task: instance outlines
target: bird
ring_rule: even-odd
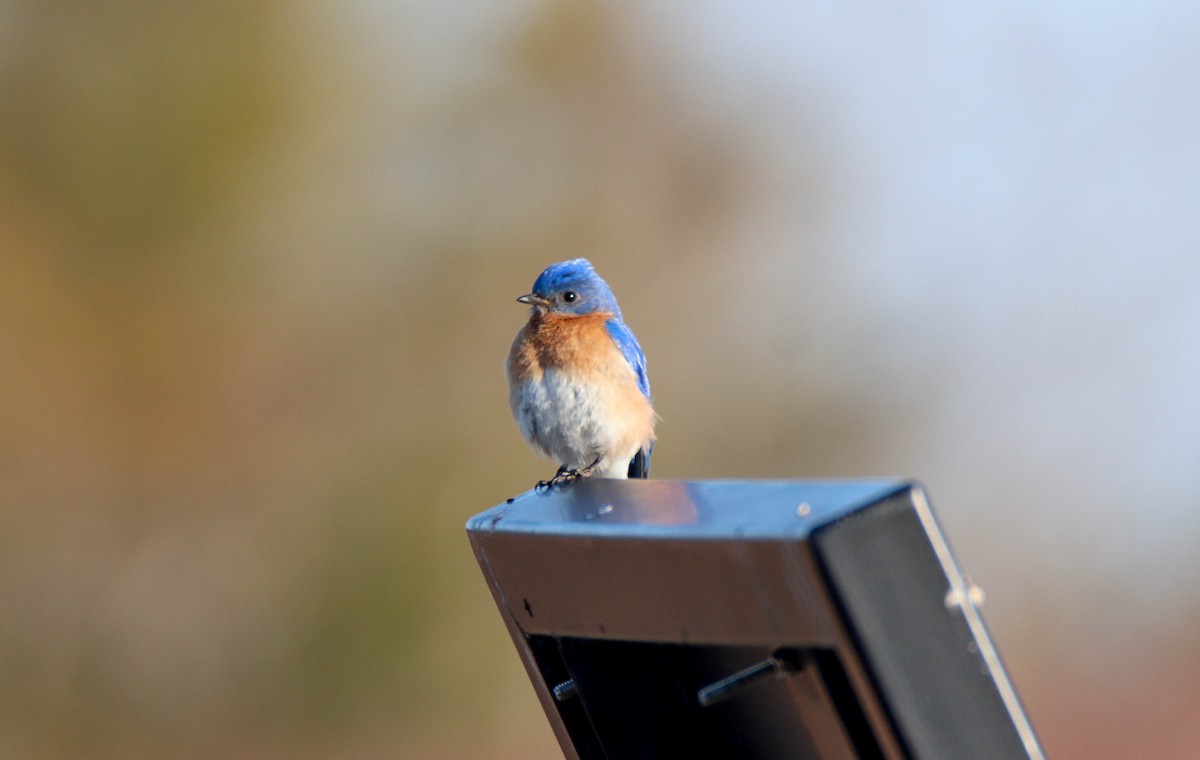
[[[549,265],[535,280],[531,292],[515,300],[531,307],[529,317],[514,339],[505,362],[510,408],[524,441],[538,454],[556,460],[560,465],[554,478],[537,483],[539,488],[551,487],[589,476],[620,479],[648,477],[658,417],[653,409],[645,355],[632,330],[626,325],[613,292],[586,258],[578,258]]]

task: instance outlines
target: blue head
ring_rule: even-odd
[[[599,312],[610,312],[620,319],[620,312],[616,299],[608,285],[596,272],[588,259],[581,258],[553,264],[546,268],[536,280],[531,293],[517,298],[519,302],[529,304],[540,310],[559,315],[581,315]]]

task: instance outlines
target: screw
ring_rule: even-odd
[[[577,695],[578,691],[577,687],[573,679],[569,679],[553,687],[552,692],[556,701],[563,702]]]

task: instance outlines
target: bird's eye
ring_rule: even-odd
[[[572,303],[577,300],[578,296],[574,291],[565,291],[562,295],[562,300],[567,303]]]

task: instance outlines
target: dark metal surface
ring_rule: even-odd
[[[920,488],[903,481],[795,482],[722,481],[706,482],[584,480],[544,493],[530,492],[473,518],[467,525],[473,548],[566,756],[584,758],[646,758],[672,756],[727,758],[1041,758],[1040,750]]]
[[[702,538],[727,539],[731,537],[777,539],[782,536],[803,537],[812,531],[887,495],[908,488],[908,482],[892,480],[832,481],[686,481],[653,480],[637,482],[596,478],[583,480],[541,493],[530,491],[476,516],[467,523],[468,533],[495,532],[595,536]]]
[[[813,540],[835,594],[896,723],[904,727],[905,741],[914,757],[1022,757],[1032,735],[981,622],[976,630],[970,618],[979,619],[962,578],[920,493],[899,493],[816,534]]]

